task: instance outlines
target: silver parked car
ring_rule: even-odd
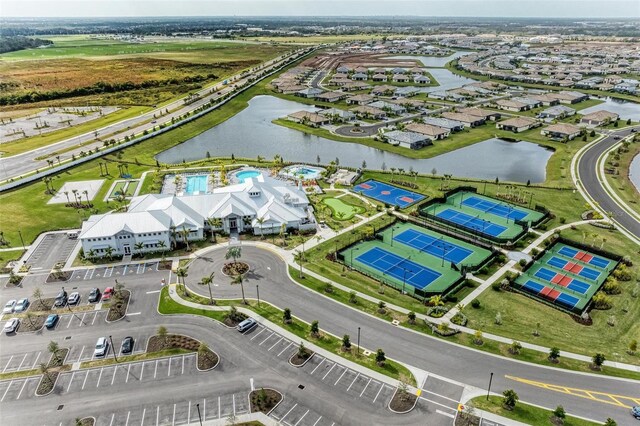
[[[23,312],[27,310],[30,303],[28,298],[19,299],[14,309],[14,312]]]
[[[3,331],[7,334],[15,333],[19,325],[20,321],[18,318],[11,318],[5,325]]]
[[[8,314],[13,313],[17,302],[14,298],[6,303],[3,309],[3,314]]]

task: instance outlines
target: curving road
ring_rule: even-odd
[[[361,345],[371,350],[383,348],[389,357],[440,376],[482,389],[486,388],[489,376],[493,371],[493,391],[500,391],[511,388],[515,390],[522,400],[549,407],[554,407],[561,403],[569,412],[599,420],[611,416],[620,424],[633,424],[626,408],[618,407],[560,393],[548,391],[507,378],[509,376],[575,388],[640,398],[640,384],[635,381],[593,375],[539,366],[492,355],[446,342],[442,340],[397,327],[336,302],[291,281],[285,264],[274,252],[250,246],[243,246],[243,259],[249,263],[251,270],[244,285],[247,297],[256,298],[256,284],[259,284],[260,298],[282,308],[289,307],[294,315],[308,322],[318,320],[321,328],[337,336],[351,334],[352,340],[361,326]],[[226,246],[211,251],[191,264],[186,282],[192,291],[205,294],[207,289],[196,284],[201,278],[215,272],[217,286],[212,287],[215,298],[239,298],[241,294],[239,286],[230,286],[230,280],[221,273]]]
[[[590,198],[599,204],[599,207],[606,212],[612,212],[612,219],[618,226],[623,228],[638,240],[640,240],[640,222],[617,203],[605,189],[599,177],[598,168],[598,160],[604,153],[616,144],[623,138],[631,134],[631,128],[627,128],[619,131],[612,132],[600,141],[594,144],[586,150],[578,160],[577,167],[579,178],[583,188]],[[640,131],[640,126],[634,127]]]

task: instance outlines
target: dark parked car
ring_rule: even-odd
[[[121,350],[121,354],[128,354],[132,352],[134,344],[134,339],[130,336],[128,336],[123,339]]]
[[[56,296],[54,306],[57,307],[64,307],[67,303],[67,292],[63,290]]]
[[[59,319],[59,315],[57,314],[50,314],[46,319],[44,326],[48,329],[54,328],[57,323]]]
[[[92,288],[89,294],[88,298],[88,302],[93,303],[97,302],[100,300],[101,294],[99,289],[97,288]]]

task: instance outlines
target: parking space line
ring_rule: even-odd
[[[352,386],[358,378],[359,377],[359,373],[357,373],[356,377],[354,379],[347,389],[347,393],[351,388]]]
[[[278,352],[278,356],[282,355],[282,353],[283,353],[291,346],[293,342],[290,342],[288,346],[283,349],[279,354]]]
[[[14,382],[13,380],[12,380],[7,387],[7,389],[6,389],[4,394],[3,395],[2,399],[0,399],[0,402],[2,402],[6,396],[6,395],[8,392],[11,386]]]
[[[325,359],[326,358],[322,358],[322,359],[318,365],[314,368],[310,374],[311,375],[313,375],[318,368],[324,363]]]
[[[144,361],[143,360],[141,369],[140,374],[139,381],[142,382],[144,370],[146,362]]]
[[[128,265],[125,265],[123,269],[123,271],[122,275],[125,276],[127,271]]]
[[[274,336],[272,335],[276,333],[274,332],[272,332],[269,336],[262,341],[259,345],[260,346],[264,343],[272,336]]]
[[[156,360],[155,365],[154,376],[154,380],[156,377],[158,364],[158,360]]]
[[[203,398],[203,417],[206,421],[206,398]]]
[[[168,372],[167,376],[170,376],[171,366],[171,362],[172,360],[173,359],[169,358],[168,363]]]
[[[4,373],[7,369],[11,362],[14,356],[12,354],[11,357],[10,356],[9,360],[5,366],[2,372]]]
[[[296,408],[298,404],[296,403],[280,420],[282,422],[283,422],[286,416],[291,413],[292,410]]]
[[[190,424],[191,407],[191,402],[189,399],[188,410],[188,419],[187,424]]]
[[[97,310],[95,313],[94,311],[94,316],[91,324],[93,325],[98,315],[98,314]]]
[[[310,410],[308,409],[303,415],[295,424],[294,426],[297,426],[304,418],[309,412]]]
[[[118,366],[116,365],[114,368],[114,372],[112,378],[111,385],[115,384],[114,383],[117,370]]]
[[[272,349],[282,341],[284,337],[281,337],[278,341],[271,346],[268,350],[269,352]]]
[[[89,278],[87,278],[89,274],[92,270],[93,269],[87,269],[86,273],[85,271],[85,275],[83,279],[83,280],[87,280]]]
[[[23,364],[27,357],[28,353],[25,353],[25,354],[22,360],[17,369],[19,371],[21,368]]]
[[[324,380],[333,369],[335,367],[336,363],[334,363],[331,368],[325,375],[326,376],[323,376],[322,380]]]
[[[145,264],[142,263],[140,264],[138,264],[136,272],[136,274],[140,274],[141,272],[140,273],[140,268],[143,267],[142,270],[144,273],[144,269],[143,265]]]
[[[115,412],[113,413],[112,414],[111,420],[109,425],[111,426],[113,423],[115,415]]]
[[[81,351],[79,356],[77,360],[76,361],[76,362],[80,362],[82,358],[82,355],[84,351],[85,346],[84,345],[81,349]]]
[[[345,367],[345,369],[342,374],[336,381],[334,384],[335,387],[337,384],[342,378],[346,373],[348,370],[349,369]]]
[[[29,379],[25,379],[22,387],[21,388],[19,393],[16,399],[19,399]]]
[[[125,382],[126,383],[128,383],[128,381],[130,373],[130,369],[132,364],[130,363],[128,366],[126,379]]]
[[[89,373],[90,370],[87,370],[85,376],[82,387],[81,389],[84,390],[86,383]]]
[[[73,320],[74,316],[72,315],[69,316],[69,321],[66,328],[68,329],[70,326]]]
[[[377,399],[379,395],[384,387],[384,384],[382,384],[378,392],[373,400],[373,402],[374,404]]]
[[[103,374],[104,368],[104,367],[100,369],[100,371],[96,386],[97,387],[99,387],[100,382],[102,374]]]
[[[359,397],[363,397],[362,396],[370,383],[372,379],[373,378],[369,378],[369,380],[362,391]]]
[[[258,335],[259,335],[265,330],[267,329],[263,327],[257,334],[250,339],[251,340],[255,339]]]
[[[67,394],[70,390],[70,388],[72,384],[76,372],[74,372],[76,371],[72,372],[71,378],[69,382],[69,383],[67,390]]]
[[[81,328],[84,324],[85,326],[85,320],[84,322],[87,313],[85,312],[83,315],[79,325]]]
[[[235,417],[236,408],[235,399],[235,394],[232,394],[232,401],[233,413]]]
[[[34,362],[31,367],[31,369],[35,369],[40,356],[42,352],[40,350],[37,355]]]
[[[144,421],[146,413],[146,407],[143,408],[142,418],[140,426],[143,426],[144,425]]]
[[[313,425],[314,426],[316,426],[322,418],[322,416],[320,416]]]
[[[176,409],[176,405],[174,402],[173,413],[172,425],[175,425],[175,419]]]
[[[185,359],[185,355],[183,355],[182,358],[182,368],[181,375],[184,375],[184,367]]]
[[[156,426],[158,426],[159,422],[159,406],[157,406],[156,417]]]
[[[129,419],[130,415],[130,411],[128,411],[127,416],[127,417],[126,421],[125,426],[128,426]]]

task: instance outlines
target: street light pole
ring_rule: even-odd
[[[493,374],[495,373],[491,372],[490,375],[490,379],[488,388],[487,393],[487,402],[489,399],[490,391],[492,382]]]
[[[256,284],[257,298],[258,302],[258,306],[260,306],[259,288],[259,286],[260,285]]]
[[[200,426],[202,426],[202,421],[199,405],[199,403],[196,404],[199,420]]]
[[[358,356],[360,353],[360,332],[361,328],[359,325],[358,329],[357,338],[357,350]]]
[[[23,249],[25,246],[24,241],[20,230],[18,230],[19,235]]]
[[[116,349],[113,343],[112,337],[110,334],[109,337],[111,344],[113,350],[114,358],[117,364],[118,361],[116,353]]]

